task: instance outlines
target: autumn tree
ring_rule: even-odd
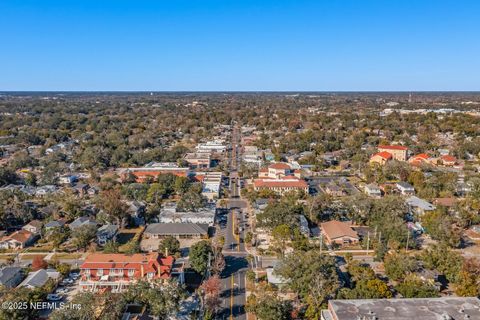
[[[48,267],[48,263],[40,256],[35,256],[32,261],[32,270],[35,271],[42,269],[44,269]]]

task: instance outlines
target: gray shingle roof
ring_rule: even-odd
[[[2,285],[6,283],[22,270],[20,267],[5,267],[0,270],[0,284],[2,284]]]

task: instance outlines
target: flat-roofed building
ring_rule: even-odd
[[[177,206],[175,202],[168,202],[163,205],[158,216],[158,222],[163,223],[186,223],[205,224],[213,227],[216,212],[216,208],[214,204],[209,204],[202,208],[197,209],[197,211],[181,211],[177,210]]]
[[[211,164],[211,153],[209,152],[195,152],[191,153],[187,153],[184,158],[185,161],[194,169],[206,169],[210,168]]]
[[[184,167],[180,167],[175,163],[157,163],[153,162],[148,164],[143,167],[135,167],[123,169],[119,169],[119,175],[124,179],[131,174],[135,177],[136,181],[140,183],[146,182],[149,178],[155,180],[159,175],[164,174],[172,174],[176,176],[181,176],[186,177],[190,176],[190,168]]]
[[[222,153],[226,151],[227,147],[222,140],[212,140],[214,141],[209,141],[205,143],[202,143],[198,144],[196,148],[198,152],[211,152]]]
[[[259,191],[263,189],[267,189],[273,191],[278,194],[284,194],[293,191],[302,191],[308,194],[308,185],[305,180],[292,176],[282,178],[278,179],[267,178],[261,179],[255,179],[253,183],[253,188],[254,186],[255,191]]]
[[[480,300],[475,297],[442,297],[440,298],[422,298],[388,299],[362,299],[340,300],[330,300],[328,303],[328,309],[321,311],[321,320],[357,320],[362,319],[369,320],[373,319],[382,320],[466,320],[480,319]]]
[[[168,236],[172,236],[178,239],[204,239],[208,238],[208,225],[204,224],[184,223],[154,223],[148,225],[144,233],[144,239],[160,239],[164,238]]]

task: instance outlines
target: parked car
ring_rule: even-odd
[[[60,295],[56,294],[48,294],[47,296],[47,300],[50,301],[59,301],[63,298]]]
[[[57,294],[64,294],[68,293],[68,289],[64,287],[59,287],[61,288],[56,288],[58,289],[54,292]]]

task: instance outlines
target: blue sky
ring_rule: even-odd
[[[172,90],[215,91],[228,90],[245,91],[268,90],[314,91],[399,90],[403,91],[426,90],[480,90],[480,1],[444,0],[331,0],[293,1],[205,0],[191,1],[169,0],[146,1],[100,0],[57,1],[45,0],[1,0],[0,8],[0,90]]]

